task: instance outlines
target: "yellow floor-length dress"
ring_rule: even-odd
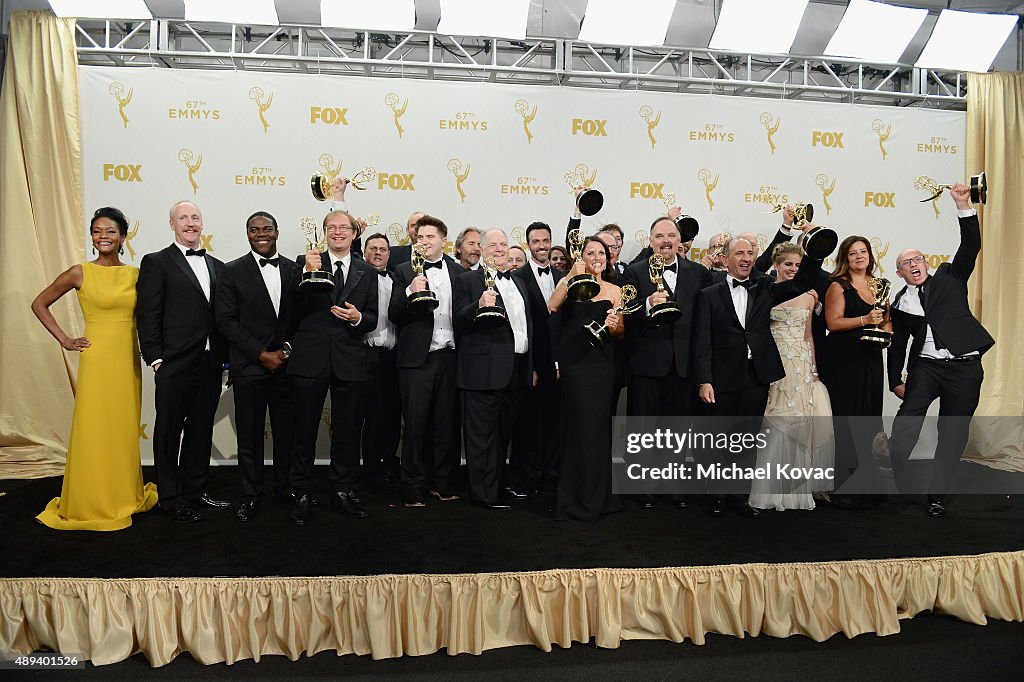
[[[130,527],[132,514],[151,509],[158,502],[155,484],[143,484],[139,442],[141,407],[141,371],[134,315],[138,269],[132,266],[103,266],[84,262],[82,286],[77,293],[86,324],[85,335],[92,344],[81,353],[76,400],[61,495],[51,501],[37,519],[53,529],[110,531]]]

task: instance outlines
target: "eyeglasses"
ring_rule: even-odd
[[[923,255],[916,255],[918,256],[911,257],[898,262],[897,265],[899,267],[904,267],[916,264],[924,263],[925,259]]]
[[[329,225],[326,227],[326,231],[328,234],[332,233],[343,234],[353,232],[355,232],[355,228],[348,226],[341,226]]]

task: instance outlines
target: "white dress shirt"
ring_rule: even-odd
[[[733,281],[740,281],[732,277],[732,275],[727,275],[726,282],[730,290],[732,300],[737,317],[741,326],[745,329],[746,323],[746,312],[749,295],[748,288],[741,286],[733,286]],[[752,359],[752,352],[748,344],[747,351],[747,358]]]
[[[428,281],[429,288],[437,297],[439,304],[433,311],[434,322],[431,342],[428,350],[431,352],[445,348],[455,348],[455,343],[452,313],[452,288],[447,263],[442,255],[440,268],[432,267],[423,271]],[[406,288],[406,296],[412,294],[411,285]]]
[[[330,269],[332,276],[337,272],[337,264],[340,260],[342,264],[343,281],[347,284],[350,271],[351,259],[351,252],[347,253],[344,257],[339,258],[335,254],[328,252],[330,263]]]
[[[376,328],[365,336],[365,343],[372,348],[394,349],[397,341],[397,336],[394,324],[390,322],[387,313],[393,285],[393,281],[388,273],[381,277],[378,272],[378,307],[379,311]]]
[[[258,263],[265,258],[256,252],[251,252],[251,254],[256,261],[261,275],[266,287],[276,315],[280,315],[281,284],[280,265],[276,267],[269,265],[262,266]],[[276,258],[279,256],[275,253],[269,258]]]
[[[510,278],[499,278],[496,273],[492,273],[495,279],[495,286],[501,297],[514,337],[514,353],[523,354],[528,351],[527,320],[525,302],[514,281]]]
[[[209,303],[211,299],[211,276],[205,258],[201,256],[184,256],[189,248],[175,241],[175,245],[179,249],[197,278],[201,286],[204,295]],[[204,350],[210,351],[210,344],[209,337],[207,337]],[[162,361],[157,359],[153,364]]]
[[[544,299],[545,303],[550,300],[554,290],[554,285],[550,262],[549,261],[548,266],[541,266],[532,259],[530,259],[529,263],[531,271],[538,285]],[[541,267],[547,267],[548,271],[542,275],[539,271]]]

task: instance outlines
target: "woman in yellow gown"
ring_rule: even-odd
[[[141,373],[134,315],[138,269],[122,263],[119,258],[128,230],[127,220],[117,208],[98,208],[91,221],[90,234],[97,260],[70,267],[36,297],[31,309],[65,350],[81,352],[74,414],[61,493],[35,518],[53,529],[110,531],[130,527],[132,514],[151,509],[158,502],[155,484],[143,484],[139,443],[141,404]],[[72,289],[76,290],[86,324],[84,337],[72,339],[59,326],[48,307]]]

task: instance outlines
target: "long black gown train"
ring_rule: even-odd
[[[588,301],[577,303],[567,300],[562,308],[557,354],[561,379],[561,426],[564,437],[564,448],[561,456],[554,516],[556,520],[574,519],[594,522],[602,515],[621,510],[620,501],[612,492],[611,433],[604,425],[610,423],[614,407],[612,403],[615,395],[615,349],[617,341],[613,338],[599,351],[588,342],[582,326],[593,319],[602,324],[611,306],[610,301]]]

